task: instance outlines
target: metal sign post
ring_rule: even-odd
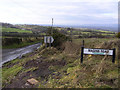
[[[47,48],[47,42],[46,44],[47,40],[46,36],[44,36],[44,38],[45,48]]]
[[[52,36],[48,36],[44,36],[44,40],[45,46],[47,49],[47,45],[48,43],[50,48],[51,47],[51,43],[52,44],[54,40]],[[52,35],[53,33],[53,19],[52,17],[52,22],[51,31],[49,35]],[[45,34],[47,35],[47,33]]]
[[[52,17],[52,21],[51,32],[51,36],[53,33],[53,19]],[[51,47],[51,42],[50,44],[49,42],[49,47]],[[51,38],[52,39],[50,36],[50,42],[52,41]]]

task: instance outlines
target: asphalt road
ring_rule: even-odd
[[[14,59],[19,58],[23,55],[28,53],[32,52],[37,49],[41,46],[41,43],[37,43],[37,44],[27,46],[22,48],[14,49],[3,49],[2,52],[2,63],[1,61],[0,66],[4,63],[10,61]]]

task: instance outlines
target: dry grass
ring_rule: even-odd
[[[103,75],[103,71],[105,67],[106,63],[104,62],[107,57],[107,55],[105,55],[105,56],[101,61],[99,64],[98,66],[97,64],[96,75],[97,77],[101,75],[102,73]]]
[[[27,73],[23,71],[24,73],[25,74],[20,73],[17,78],[19,82],[17,84],[21,83],[24,87],[25,86],[23,82],[26,82],[26,79],[21,79],[22,77],[22,75],[27,78],[31,76],[28,75],[31,75],[40,82],[39,85],[40,86],[34,86],[35,89],[37,87],[42,88],[115,88],[117,87],[118,77],[118,69],[117,64],[112,63],[111,60],[111,56],[109,59],[109,56],[100,56],[84,55],[84,59],[83,64],[79,64],[80,60],[80,45],[76,44],[78,43],[71,42],[67,42],[63,44],[64,49],[63,52],[62,52],[55,48],[46,48],[46,50],[44,45],[37,51],[36,51],[35,55],[30,57],[25,57],[28,58],[33,58],[34,56],[34,59],[24,62],[25,63],[24,66],[23,66],[25,70]],[[111,48],[116,47],[119,42],[117,40],[115,41],[105,41],[106,43],[99,44],[95,44],[95,48],[97,46],[99,46],[102,48]],[[33,66],[36,67],[35,70],[31,69]],[[17,81],[13,83],[10,84],[13,85],[14,85]],[[27,69],[25,68],[27,68],[29,67],[29,69]],[[93,45],[94,43],[90,44]],[[15,81],[16,79],[16,78],[14,79]]]
[[[76,55],[80,53],[80,46],[78,44],[70,42],[65,42],[64,44],[64,48],[65,47],[63,52],[66,54],[69,54]]]

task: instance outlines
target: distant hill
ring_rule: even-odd
[[[92,25],[89,24],[87,25],[56,25],[54,26],[65,27],[79,28],[85,28],[92,29],[103,30],[107,31],[118,32],[118,25],[116,24],[110,24],[108,25],[109,24],[105,25],[96,24],[94,25],[90,24]]]
[[[115,37],[115,35],[117,31],[117,25],[54,25],[54,28],[58,30],[60,30],[58,31],[68,36],[71,36],[73,38],[89,38],[98,37],[100,38]],[[5,32],[16,32],[20,33],[18,32],[26,33],[28,32],[33,34],[35,35],[37,34],[42,35],[46,35],[46,31],[51,27],[50,25],[46,25],[32,24],[15,24],[15,25],[7,23],[1,23],[3,28],[2,31]],[[11,33],[7,33],[8,36]]]
[[[13,25],[8,23],[4,23],[0,22],[0,25],[2,25],[2,27],[11,28],[17,28]]]
[[[32,31],[23,29],[23,28],[18,27],[14,25],[7,23],[0,23],[2,26],[2,32],[13,33],[32,33]]]
[[[35,25],[25,24],[18,24],[20,25],[15,25],[15,26],[26,30],[30,30],[35,33],[35,32],[38,33],[42,33],[47,30],[48,30],[48,27],[46,26]]]
[[[4,23],[0,22],[0,25],[2,25],[2,31],[5,32],[28,32],[26,31],[36,33],[42,33],[46,31],[47,29],[48,31],[48,27],[47,26],[33,25],[28,24],[30,25],[26,24],[15,24],[15,25],[8,23]]]

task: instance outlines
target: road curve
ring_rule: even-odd
[[[4,64],[4,63],[12,60],[22,56],[23,55],[31,52],[37,49],[41,46],[41,43],[37,43],[37,44],[27,46],[22,48],[14,49],[3,49],[2,52],[2,63],[1,61],[0,66],[1,68],[2,64]]]

